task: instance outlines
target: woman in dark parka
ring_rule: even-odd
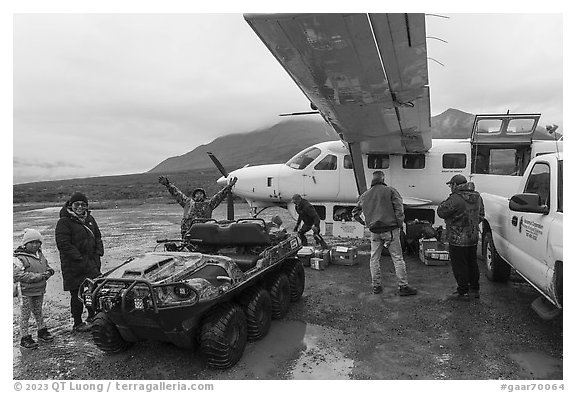
[[[78,291],[81,284],[86,278],[94,278],[100,275],[101,262],[100,257],[104,255],[104,250],[100,231],[96,222],[88,209],[88,201],[86,196],[79,192],[75,192],[62,208],[55,232],[56,244],[60,254],[61,267],[63,278],[63,286],[65,291],[69,291],[71,296],[70,304],[72,317],[74,321],[73,330],[82,332],[90,330],[95,311],[88,307],[88,323],[82,321],[83,304],[78,297]]]

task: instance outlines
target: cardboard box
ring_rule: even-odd
[[[297,252],[297,256],[300,261],[302,262],[303,266],[308,267],[309,267],[311,263],[311,259],[314,255],[315,251],[313,247],[305,246],[304,246]]]
[[[332,264],[339,265],[343,265],[347,266],[356,265],[358,262],[358,252],[356,247],[338,246],[334,246],[330,251],[330,259]]]
[[[319,248],[315,248],[314,251],[314,255],[313,253],[312,258],[319,258],[324,259],[325,266],[328,266],[330,263],[330,250],[323,249]]]
[[[317,270],[325,270],[325,269],[327,266],[326,259],[322,258],[311,258],[310,265],[311,268]]]
[[[446,265],[450,261],[449,257],[449,253],[447,245],[443,243],[436,240],[436,238],[432,238],[430,239],[419,239],[419,253],[420,259],[424,264],[429,265],[435,266]]]
[[[332,231],[334,236],[346,238],[364,238],[364,226],[356,221],[341,221],[339,222],[337,221],[333,223]]]

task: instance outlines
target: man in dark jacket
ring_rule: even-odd
[[[71,313],[74,321],[73,330],[81,332],[90,331],[95,312],[87,306],[88,314],[87,323],[82,321],[83,304],[78,297],[78,291],[81,284],[86,278],[94,278],[100,275],[101,263],[100,257],[104,255],[104,249],[99,228],[94,218],[88,209],[88,201],[86,196],[79,192],[75,192],[60,211],[60,218],[56,226],[55,233],[56,243],[60,256],[64,290],[70,292],[71,298],[70,303]]]
[[[400,237],[400,232],[404,222],[403,200],[397,190],[385,184],[383,171],[374,171],[370,188],[360,196],[357,205],[352,212],[354,218],[359,222],[368,227],[371,233],[371,247],[370,268],[372,279],[373,293],[378,294],[382,292],[381,279],[380,258],[383,247],[388,248],[392,260],[394,264],[398,286],[398,295],[403,296],[415,295],[418,290],[408,285],[405,263],[403,259]],[[365,220],[361,219],[361,214],[365,216]]]
[[[320,223],[320,218],[315,208],[311,205],[309,201],[303,198],[298,194],[294,194],[292,198],[298,217],[297,222],[294,228],[294,232],[298,231],[298,235],[302,241],[302,245],[307,246],[308,244],[307,239],[305,234],[312,228],[315,238],[319,235],[320,229],[319,227]],[[298,229],[301,222],[303,223],[302,227]]]
[[[479,298],[479,270],[476,257],[479,234],[479,225],[484,217],[484,208],[482,199],[479,193],[474,190],[474,183],[470,182],[461,174],[457,174],[447,183],[452,191],[449,197],[438,206],[437,215],[445,220],[449,247],[449,251],[453,273],[457,283],[457,290],[448,298],[458,300],[468,300],[471,294],[474,298]]]
[[[159,176],[159,183],[166,187],[174,199],[181,205],[184,210],[181,225],[181,234],[183,239],[189,230],[194,219],[208,219],[212,218],[212,212],[226,197],[237,181],[236,177],[232,178],[227,186],[226,186],[209,200],[206,200],[206,193],[204,189],[200,188],[196,188],[192,193],[192,198],[186,195],[174,185],[170,183],[168,178],[164,176]]]

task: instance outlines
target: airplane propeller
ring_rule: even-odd
[[[233,194],[230,192],[227,197],[227,220],[234,220],[234,209]],[[221,163],[213,153],[207,152],[208,155],[222,175],[226,178],[228,178],[229,174]]]

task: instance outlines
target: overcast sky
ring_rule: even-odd
[[[14,14],[13,45],[13,179],[14,183],[67,178],[146,172],[168,157],[183,154],[222,135],[248,131],[279,122],[279,113],[309,110],[307,100],[239,14]],[[453,14],[449,19],[427,16],[427,35],[447,41],[428,39],[429,72],[432,116],[453,107],[470,113],[521,112],[542,112],[541,125],[557,123],[563,133],[562,14]]]

